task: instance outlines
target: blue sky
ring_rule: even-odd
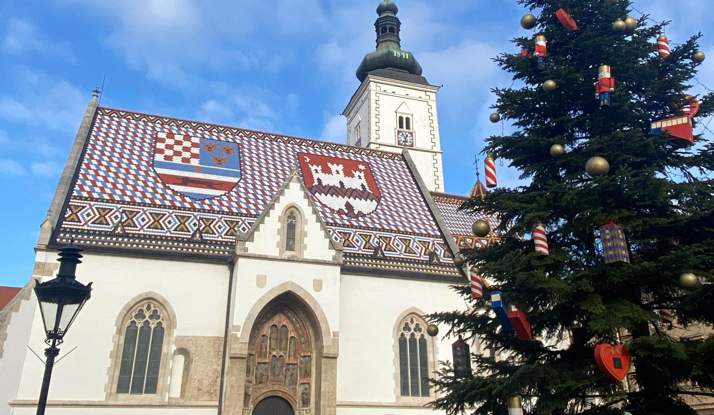
[[[0,2],[0,188],[5,199],[0,208],[0,285],[24,285],[33,271],[34,247],[55,187],[93,88],[107,78],[101,105],[112,107],[345,143],[345,120],[340,114],[359,84],[354,73],[363,56],[374,49],[374,23],[378,1],[314,0],[130,0],[28,0]],[[444,86],[437,96],[447,192],[467,195],[474,183],[473,155],[482,149],[483,138],[500,132],[501,127],[488,122],[489,107],[495,100],[489,88],[511,84],[490,59],[502,51],[514,50],[508,39],[526,34],[518,22],[525,11],[513,0],[472,0],[459,2],[438,0],[395,0],[400,8],[403,50],[414,52],[431,84]],[[714,23],[710,0],[635,0],[635,6],[658,20],[673,20],[667,33],[673,43],[703,30],[702,48],[710,58],[701,68],[699,79],[714,89],[714,33],[705,33]],[[517,183],[517,174],[499,165],[499,183],[506,186]]]

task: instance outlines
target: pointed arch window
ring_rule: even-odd
[[[285,250],[294,252],[296,249],[296,235],[297,215],[296,211],[292,208],[288,213],[287,217],[286,226],[287,226],[286,233],[286,243]]]
[[[122,350],[120,367],[116,390],[116,394],[156,394],[161,366],[161,362],[166,324],[164,311],[157,307],[155,302],[146,302],[133,308],[124,329],[124,342]]]
[[[398,337],[399,371],[400,395],[404,397],[430,397],[429,372],[429,366],[430,354],[427,336],[425,330],[426,325],[422,320],[413,315],[407,317],[401,322]]]

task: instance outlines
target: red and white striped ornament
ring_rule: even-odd
[[[673,324],[674,320],[674,314],[672,310],[666,309],[659,309],[658,312],[661,318],[662,323],[665,324]]]
[[[472,267],[469,274],[470,276],[470,284],[472,297],[477,300],[483,298],[483,282],[478,272],[478,268]]]
[[[535,246],[535,251],[540,254],[545,256],[549,255],[549,251],[545,226],[541,222],[533,228],[533,238]]]
[[[494,156],[490,154],[486,156],[485,163],[486,185],[489,188],[493,188],[497,186],[496,167]]]
[[[659,55],[663,58],[667,58],[670,54],[669,42],[667,38],[664,34],[662,34],[658,37],[657,42],[657,48]]]

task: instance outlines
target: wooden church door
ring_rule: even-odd
[[[252,415],[294,415],[292,407],[285,399],[278,397],[272,396],[274,397],[269,397],[262,400],[256,405],[253,411]]]

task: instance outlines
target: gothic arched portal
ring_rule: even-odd
[[[263,402],[274,397],[279,397],[287,402],[300,414],[314,414],[316,406],[319,406],[321,346],[319,329],[303,303],[288,292],[270,301],[258,315],[251,328],[246,359],[243,403],[244,415],[249,411],[258,415],[283,415],[257,413]]]

